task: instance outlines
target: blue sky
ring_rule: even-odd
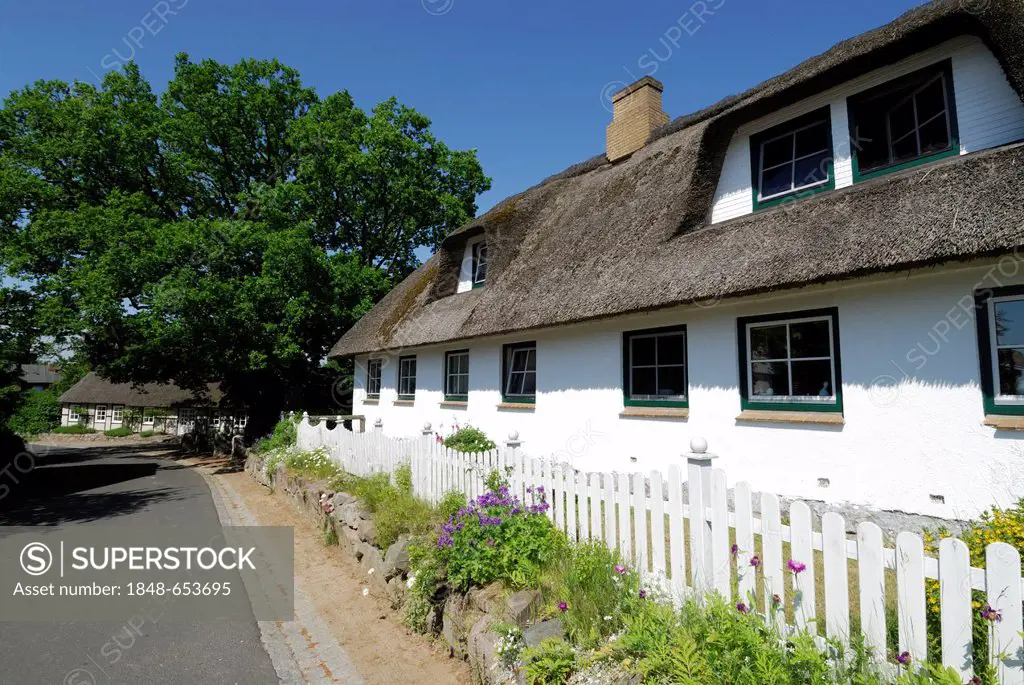
[[[2,95],[41,78],[96,80],[119,58],[133,55],[154,87],[162,91],[171,74],[174,54],[182,50],[194,57],[233,62],[246,57],[277,58],[294,67],[321,95],[347,88],[364,109],[391,95],[431,117],[437,136],[455,148],[477,148],[486,173],[494,178],[492,190],[480,198],[481,211],[555,172],[602,151],[608,120],[606,93],[650,73],[665,83],[664,106],[671,117],[685,114],[770,77],[846,38],[891,20],[919,2],[912,0],[790,0],[784,3],[760,0],[650,1],[568,0],[541,2],[534,0],[276,0],[105,0],[101,2],[36,2],[7,2],[0,19],[0,91]]]

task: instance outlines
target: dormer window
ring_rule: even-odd
[[[783,201],[834,188],[833,159],[830,110],[825,107],[751,137],[751,161],[755,210],[775,206]]]
[[[472,287],[477,288],[481,287],[485,284],[487,271],[487,245],[486,241],[481,241],[472,245]]]
[[[851,98],[848,103],[854,176],[857,181],[959,153],[951,61],[946,61],[889,82]]]

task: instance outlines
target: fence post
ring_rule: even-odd
[[[415,474],[414,481],[419,491],[418,496],[430,503],[435,504],[434,493],[430,486],[430,477],[431,471],[430,458],[433,436],[432,426],[430,422],[425,422],[421,434],[421,444],[418,458],[414,461]]]
[[[511,489],[514,495],[520,498],[525,502],[524,482],[522,463],[519,452],[521,444],[518,431],[513,430],[508,433],[508,439],[505,444],[506,452],[504,461],[508,465],[512,466],[512,472],[509,476]]]
[[[374,422],[374,428],[376,432],[382,432],[383,422],[381,417],[377,417]]]
[[[688,489],[690,510],[691,552],[693,559],[692,569],[694,589],[700,594],[712,591],[713,568],[711,526],[706,515],[706,507],[711,503],[711,472],[715,455],[707,453],[707,441],[701,437],[693,437],[690,442],[690,452],[685,455],[688,462]]]

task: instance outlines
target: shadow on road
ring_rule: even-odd
[[[25,458],[7,465],[4,478],[0,481],[0,525],[15,526],[51,526],[66,523],[83,523],[130,514],[158,501],[172,501],[180,498],[175,489],[146,487],[127,489],[117,486],[137,479],[151,477],[164,467],[156,460],[139,455],[140,447],[148,452],[170,450],[177,446],[151,445],[125,445],[37,451],[33,460]]]

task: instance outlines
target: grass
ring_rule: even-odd
[[[65,426],[58,426],[52,429],[52,433],[65,434],[70,434],[74,435],[81,434],[92,434],[97,432],[95,429],[77,424],[73,425]]]
[[[131,436],[133,432],[131,428],[125,427],[121,427],[112,429],[106,430],[103,433],[105,437],[119,438]]]
[[[139,436],[142,438],[147,438],[156,435],[156,431],[152,430],[151,430],[140,431]]]

